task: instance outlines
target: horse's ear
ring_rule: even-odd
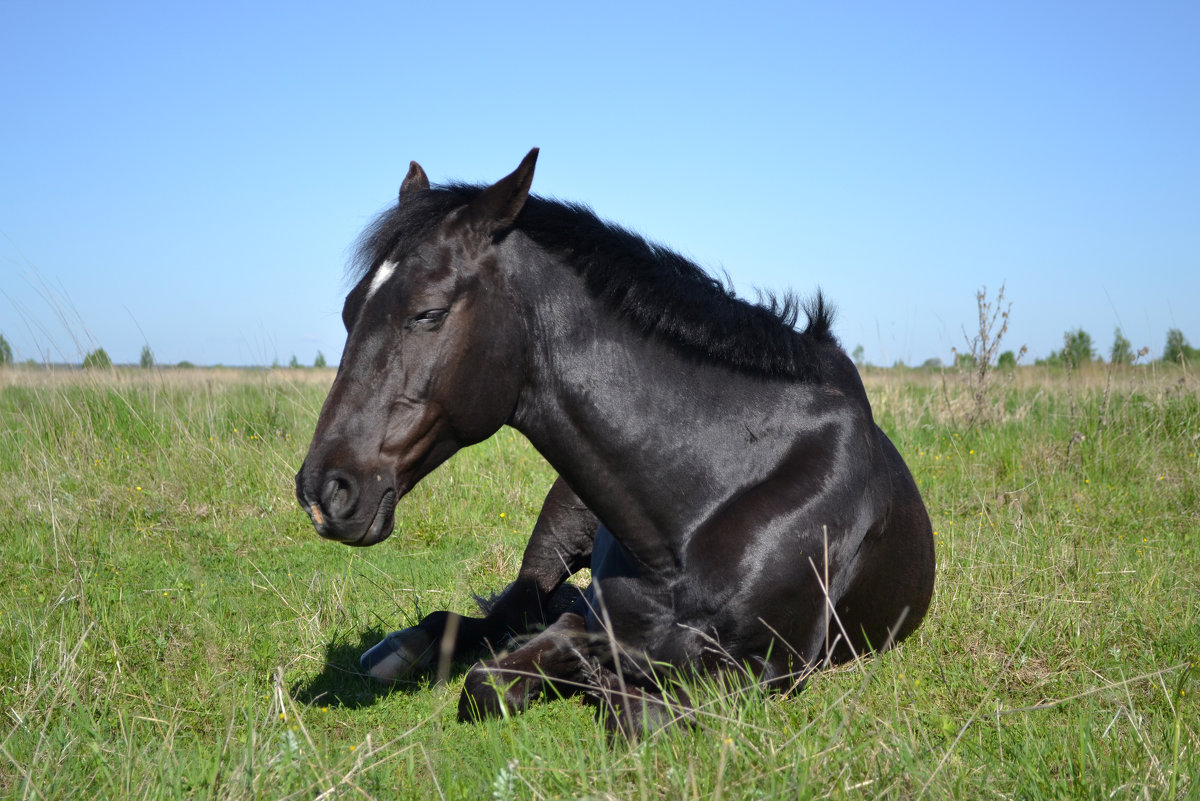
[[[401,202],[406,198],[411,198],[415,195],[429,190],[430,186],[428,178],[422,167],[415,161],[411,161],[409,170],[399,190],[399,198]]]
[[[524,158],[516,170],[487,188],[464,210],[462,220],[470,227],[489,237],[511,226],[523,207],[529,194],[539,150],[534,147]]]

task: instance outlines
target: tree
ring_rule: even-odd
[[[1181,330],[1177,329],[1168,329],[1166,344],[1162,360],[1166,362],[1178,364],[1200,360],[1200,349],[1193,348],[1188,343]]]
[[[1095,355],[1091,337],[1087,332],[1080,328],[1073,331],[1069,331],[1064,334],[1064,348],[1062,354],[1063,361],[1070,367],[1077,368],[1087,364],[1093,360]]]
[[[1017,358],[1013,351],[1007,350],[1001,353],[997,361],[997,368],[1005,370],[1014,370],[1017,365]]]
[[[93,368],[102,369],[107,369],[112,367],[112,363],[110,357],[102,347],[94,350],[87,354],[84,359],[82,365],[83,369],[89,369]]]
[[[1114,332],[1114,340],[1110,352],[1110,362],[1114,365],[1129,365],[1133,363],[1134,357],[1130,341],[1124,336],[1120,327],[1117,327]]]
[[[856,366],[861,367],[866,366],[865,355],[865,348],[859,343],[852,352],[851,357]]]
[[[289,362],[289,368],[299,368],[300,365],[296,356],[293,353]]]
[[[0,367],[9,366],[13,364],[13,353],[10,345],[4,336],[0,334]]]
[[[140,368],[147,369],[153,368],[155,363],[153,354],[148,344],[145,344],[142,349],[140,359]]]
[[[322,352],[318,349],[314,363],[314,368],[325,368],[327,365],[326,360]]]

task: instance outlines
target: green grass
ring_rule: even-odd
[[[1025,368],[993,390],[1001,409],[988,426],[966,427],[969,392],[952,377],[882,370],[866,375],[878,419],[907,458],[924,492],[937,532],[939,565],[934,605],[919,632],[891,653],[815,676],[803,692],[783,697],[697,686],[701,723],[635,744],[609,743],[590,709],[577,700],[537,705],[519,718],[466,726],[454,720],[462,670],[441,686],[423,679],[385,692],[357,674],[357,655],[387,632],[437,608],[471,612],[470,593],[497,589],[512,577],[552,472],[521,437],[508,430],[441,467],[401,503],[391,540],[361,551],[319,540],[294,502],[291,486],[333,371],[7,371],[0,379],[0,796],[18,798],[906,798],[1200,798],[1197,652],[1200,648],[1200,394],[1195,376],[1175,370],[1062,375]]]

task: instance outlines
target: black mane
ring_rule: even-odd
[[[820,293],[804,304],[792,293],[766,295],[762,304],[750,304],[688,259],[623,228],[600,220],[589,207],[530,196],[513,226],[544,249],[566,260],[584,279],[591,293],[645,334],[660,336],[698,360],[723,364],[752,375],[815,382],[820,380],[818,346],[836,342],[831,332],[832,311]],[[448,213],[476,198],[484,186],[455,183],[405,198],[401,204],[383,212],[360,236],[350,270],[360,278],[395,252],[402,243],[422,241]],[[808,322],[803,332],[795,329],[801,310]]]

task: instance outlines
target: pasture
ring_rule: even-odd
[[[865,376],[877,420],[909,462],[937,531],[938,576],[933,605],[922,627],[894,652],[815,675],[800,694],[768,697],[756,689],[695,687],[700,724],[635,743],[607,740],[591,709],[578,700],[536,705],[519,717],[464,726],[454,718],[465,665],[441,685],[427,678],[383,690],[358,674],[357,656],[387,633],[439,608],[472,612],[471,592],[491,592],[511,580],[553,471],[510,429],[450,460],[399,503],[392,539],[372,549],[355,549],[320,540],[295,502],[292,484],[333,372],[309,370],[0,370],[0,796],[16,798],[419,798],[426,799],[1061,798],[1200,798],[1200,497],[1200,381],[1192,372],[1154,365],[1105,373],[1021,368],[994,384],[990,420],[971,425],[972,391],[956,373],[879,370]]]

